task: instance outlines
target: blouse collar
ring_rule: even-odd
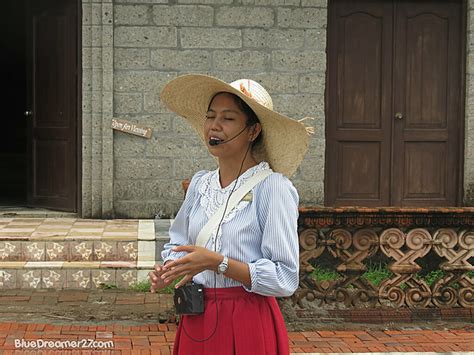
[[[237,184],[235,187],[234,191],[247,180],[257,172],[266,169],[270,169],[269,164],[265,161],[263,161],[252,167],[247,170],[237,178]],[[211,178],[210,176],[211,182],[211,187],[215,190],[219,190],[226,193],[233,188],[236,183],[234,179],[230,184],[223,188],[221,187],[220,178],[220,172],[218,168],[212,172]]]
[[[237,182],[234,181],[224,188],[221,187],[220,180],[219,170],[210,171],[202,176],[198,189],[198,191],[201,196],[200,203],[209,219],[226,200],[232,189],[236,190],[251,177],[260,170],[270,169],[269,163],[263,161],[258,164],[250,168],[238,177]],[[242,201],[239,205],[245,205]],[[231,219],[230,215],[225,219]],[[235,210],[239,210],[238,206]],[[236,185],[234,189],[234,184]]]

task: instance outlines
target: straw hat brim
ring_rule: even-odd
[[[186,119],[196,131],[205,144],[204,129],[204,124],[210,100],[219,92],[228,92],[238,96],[251,107],[261,122],[263,134],[261,148],[253,152],[256,161],[267,161],[273,170],[281,173],[288,177],[292,176],[300,164],[308,148],[309,139],[305,128],[301,123],[267,108],[225,82],[210,76],[195,74],[181,76],[168,82],[162,90],[160,96],[162,102],[172,111]]]

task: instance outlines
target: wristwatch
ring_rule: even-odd
[[[226,256],[224,256],[224,258],[222,262],[218,265],[217,272],[219,274],[223,274],[227,271],[228,265],[228,257]]]

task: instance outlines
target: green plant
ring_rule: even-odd
[[[361,277],[366,280],[368,281],[375,286],[379,286],[383,280],[390,278],[390,276],[393,274],[388,270],[387,265],[380,263],[376,264],[370,264],[368,265],[368,269]]]
[[[138,282],[131,286],[130,289],[137,292],[150,292],[151,284],[151,282],[147,279]],[[158,292],[156,293],[165,294],[172,294],[174,291],[174,286],[178,283],[181,278],[179,278],[164,288],[156,291]]]
[[[149,292],[150,290],[151,284],[149,280],[148,279],[144,279],[146,280],[139,281],[133,284],[130,288],[132,290],[138,292]]]
[[[315,266],[313,272],[312,270],[311,275],[314,280],[318,282],[335,280],[339,278],[339,274],[336,272],[332,270],[326,269],[319,266]]]
[[[436,281],[444,276],[445,276],[445,272],[441,270],[433,270],[428,273],[423,277],[419,277],[417,274],[417,278],[421,278],[426,282],[428,286],[430,286]]]
[[[372,263],[368,265],[368,269],[361,277],[372,283],[376,287],[380,285],[382,281],[391,277],[392,275],[386,264],[380,263]],[[341,276],[336,271],[318,266],[314,266],[314,269],[311,273],[311,277],[317,282],[337,280]],[[424,275],[415,274],[415,278],[423,280],[430,286],[439,279],[445,276],[445,272],[442,270],[433,270]],[[468,277],[474,278],[474,271],[469,271],[467,274]],[[405,289],[409,286],[403,282],[399,287]],[[458,287],[460,286],[454,283],[453,287]]]

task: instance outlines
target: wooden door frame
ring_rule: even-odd
[[[467,44],[467,30],[468,22],[467,22],[469,7],[468,0],[462,0],[461,29],[461,77],[460,84],[461,86],[460,91],[461,95],[459,107],[459,121],[460,119],[459,142],[459,173],[458,184],[457,205],[464,206],[464,168],[466,159],[465,154],[465,143],[466,135],[465,137],[466,115],[466,77],[467,73],[466,68]]]
[[[467,34],[468,0],[462,0],[461,27],[461,69],[460,92],[461,96],[459,106],[458,118],[459,120],[459,140],[458,145],[459,153],[458,166],[459,172],[458,179],[457,194],[456,198],[457,202],[456,205],[462,207],[464,204],[464,181],[465,151],[466,99],[466,74]],[[325,105],[324,114],[325,112],[325,139],[327,145],[328,143],[327,121],[329,118],[329,78],[329,69],[332,64],[329,57],[330,53],[326,50],[326,60],[327,66],[326,70],[324,99]],[[328,156],[328,149],[327,146],[325,150],[324,187],[324,205],[328,207],[328,193],[326,181],[329,179],[327,166]],[[327,21],[328,19],[326,39],[328,48],[331,38],[330,32],[331,24],[331,12],[335,10],[332,5],[335,0],[328,0]],[[393,150],[390,157],[390,163],[393,167]],[[393,91],[392,93],[392,107],[393,105]],[[393,139],[393,128],[392,130],[392,141]]]

